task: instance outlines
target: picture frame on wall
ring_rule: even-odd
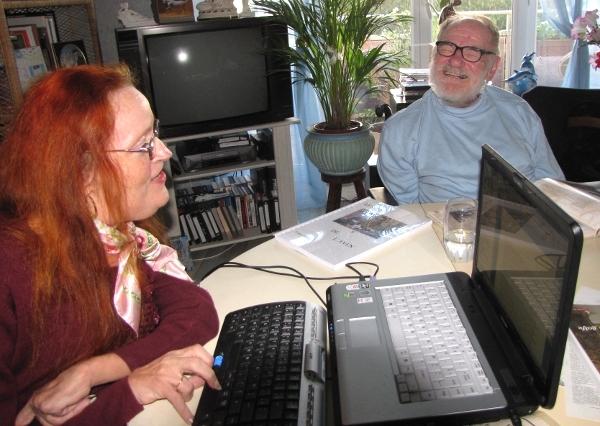
[[[192,0],[152,0],[152,6],[156,21],[161,24],[175,22],[194,21],[194,5]]]
[[[88,58],[83,40],[74,40],[74,41],[55,43],[53,45],[59,67],[70,67],[80,65],[88,64]]]

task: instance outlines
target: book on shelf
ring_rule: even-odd
[[[23,40],[24,47],[34,47],[40,45],[39,40],[39,36],[37,28],[35,25],[21,25],[17,26],[12,26],[8,27],[10,35],[16,35],[20,36]]]
[[[281,228],[279,205],[277,194],[277,180],[273,170],[263,169],[252,169],[242,173],[227,174],[176,183],[175,191],[180,218],[182,233],[187,236],[191,243],[198,244],[223,240],[233,240],[245,235],[245,230],[253,230],[249,235],[254,235],[259,231],[263,233],[273,232]]]
[[[284,230],[275,234],[275,238],[283,244],[296,250],[306,255],[320,263],[334,269],[364,257],[415,230],[423,227],[431,222],[425,215],[417,215],[401,207],[391,206],[369,198],[365,198],[359,201],[311,220]]]
[[[19,77],[22,89],[25,90],[31,85],[34,80],[48,71],[42,50],[39,45],[15,50],[15,58]]]
[[[37,40],[46,61],[47,68],[51,70],[56,69],[58,62],[54,49],[53,44],[59,41],[56,30],[54,15],[50,12],[46,13],[27,15],[10,15],[6,17],[7,22],[10,32],[15,28],[20,27],[29,26],[34,34],[37,32]],[[33,47],[31,46],[20,46],[23,47]]]
[[[52,43],[59,42],[56,30],[55,19],[53,13],[43,13],[41,14],[15,15],[7,15],[6,20],[9,27],[25,25],[35,25],[38,29],[43,28],[45,29]]]
[[[584,237],[596,237],[600,236],[600,197],[595,195],[595,191],[593,187],[588,190],[581,184],[575,184],[549,178],[545,178],[535,182],[535,185],[574,219],[578,222],[582,229]]]

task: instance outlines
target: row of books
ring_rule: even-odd
[[[180,185],[176,190],[177,205],[181,210],[191,205],[208,201],[220,199],[233,196],[240,196],[254,194],[253,183],[252,179],[247,176],[216,176],[210,179],[205,179],[193,181],[187,185]]]
[[[246,230],[257,230],[263,233],[273,232],[281,228],[278,199],[274,198],[270,199],[249,195],[242,197],[232,197],[211,203],[209,202],[188,211],[180,213],[179,217],[181,229],[191,243],[201,244],[219,241],[228,241],[244,236]]]
[[[38,14],[24,15],[7,15],[6,19],[8,26],[9,36],[14,50],[16,63],[20,81],[23,90],[27,89],[34,79],[50,70],[56,69],[60,67],[79,65],[88,62],[84,44],[82,40],[63,42],[59,40],[54,14],[50,11]]]
[[[33,79],[49,70],[56,68],[58,61],[53,46],[58,40],[54,18],[53,14],[44,14],[40,15],[25,15],[7,16],[7,21],[10,39],[15,52],[15,58],[22,88],[26,89],[30,84]]]
[[[266,167],[241,172],[216,176],[178,184],[176,188],[177,205],[183,230],[187,229],[191,241],[198,243],[234,239],[244,235],[244,231],[256,229],[256,232],[270,233],[280,229],[280,217],[277,184],[274,167]],[[193,228],[197,233],[197,239],[193,234]],[[202,233],[197,231],[200,224]]]

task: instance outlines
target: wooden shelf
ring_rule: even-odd
[[[205,168],[201,171],[186,173],[179,175],[173,177],[173,182],[178,183],[224,174],[241,170],[256,169],[275,165],[276,164],[274,160],[258,160],[256,161],[235,163],[219,166]]]
[[[23,94],[18,74],[16,61],[9,35],[6,16],[12,14],[19,14],[51,12],[55,14],[58,37],[61,42],[82,40],[85,46],[89,63],[101,63],[101,53],[97,31],[97,23],[93,0],[0,0],[0,61],[3,65],[0,69],[0,139],[4,138],[4,131],[5,127],[21,104],[23,99]]]
[[[272,131],[274,160],[259,160],[247,162],[236,162],[203,169],[199,171],[172,176],[170,163],[166,164],[167,174],[172,177],[168,182],[168,189],[170,193],[170,200],[168,205],[163,209],[162,216],[168,228],[168,234],[171,239],[180,236],[182,232],[179,225],[179,214],[175,190],[178,186],[184,187],[188,184],[192,184],[194,180],[204,179],[237,171],[274,167],[277,180],[279,204],[280,224],[282,229],[295,225],[297,221],[291,149],[290,126],[299,122],[295,117],[278,122],[267,123],[215,132],[192,135],[182,138],[170,138],[163,140],[171,149],[175,150],[175,143],[202,143],[203,138],[239,133],[252,130],[268,129]],[[269,237],[272,233],[262,233],[259,228],[244,229],[242,234],[231,239],[214,241],[201,244],[194,244],[190,246],[190,251],[197,251],[250,240]]]

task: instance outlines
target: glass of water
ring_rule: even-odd
[[[444,233],[444,245],[447,253],[451,261],[456,262],[467,262],[473,259],[477,213],[477,201],[469,198],[454,198],[448,200],[445,208],[443,229]]]

